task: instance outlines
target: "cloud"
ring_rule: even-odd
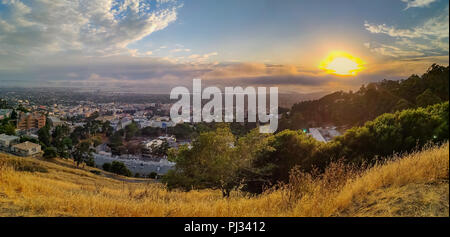
[[[374,24],[367,22],[364,23],[365,29],[372,34],[382,34],[391,37],[388,43],[368,42],[363,44],[372,51],[384,56],[399,58],[425,56],[444,55],[448,55],[449,49],[449,20],[448,7],[442,12],[436,16],[426,20],[421,24],[411,28],[404,29],[393,26],[389,26],[385,24]]]
[[[192,49],[176,48],[178,49],[174,49],[170,51],[171,53],[186,52],[190,52],[191,50]]]
[[[447,11],[440,15],[429,19],[422,24],[411,29],[399,29],[393,26],[388,26],[385,24],[378,25],[365,22],[364,27],[370,32],[376,34],[385,34],[393,37],[412,38],[410,39],[419,38],[427,38],[425,39],[438,38],[436,39],[448,38],[449,32],[449,19],[448,8]]]
[[[418,57],[423,56],[426,54],[425,53],[415,50],[408,50],[402,49],[398,47],[390,45],[376,43],[374,42],[372,43],[365,43],[364,45],[372,52],[376,53],[380,55],[385,56],[396,58],[413,57]]]
[[[212,53],[202,54],[203,55],[197,54],[193,54],[187,57],[188,60],[190,60],[190,62],[195,64],[206,63],[210,58],[218,55],[218,53],[216,52],[210,52]]]
[[[3,9],[0,18],[0,42],[1,54],[17,57],[44,54],[79,53],[86,55],[109,55],[129,52],[126,46],[143,38],[156,31],[162,30],[177,19],[177,10],[179,6],[175,1],[147,0],[99,0],[95,1],[87,0],[59,1],[42,0],[38,1],[16,0],[2,0],[0,4]]]
[[[427,7],[431,4],[437,1],[438,0],[400,0],[403,2],[407,3],[407,8],[406,6],[405,10],[410,8],[417,7]]]

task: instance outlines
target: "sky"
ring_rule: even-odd
[[[0,87],[88,87],[152,93],[169,93],[173,87],[192,85],[192,78],[202,78],[204,85],[227,86],[277,86],[281,92],[291,92],[304,94],[358,89],[361,85],[386,79],[404,79],[413,74],[423,74],[431,64],[449,65],[449,0],[323,0],[319,1],[307,0],[101,0],[0,0]],[[364,62],[364,68],[357,75],[345,77],[331,74],[319,68],[319,64],[333,51],[341,51],[358,58]]]

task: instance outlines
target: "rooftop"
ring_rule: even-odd
[[[57,122],[55,123],[59,122],[63,122],[60,120],[60,118],[52,116],[47,117],[53,122]]]
[[[20,138],[16,136],[12,136],[4,134],[0,134],[0,140],[4,140],[11,141],[18,139]]]
[[[14,145],[13,147],[16,148],[23,150],[29,150],[33,148],[40,148],[41,146],[37,144],[33,143],[27,141],[27,142],[22,143]]]

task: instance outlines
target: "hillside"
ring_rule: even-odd
[[[385,162],[381,162],[365,170],[348,169],[339,164],[332,165],[324,174],[318,177],[313,177],[300,173],[291,177],[291,184],[279,189],[267,192],[259,196],[249,196],[240,192],[233,192],[230,198],[224,199],[219,191],[207,190],[184,192],[166,190],[161,184],[152,182],[142,182],[122,177],[110,177],[104,172],[100,175],[89,172],[95,168],[77,168],[71,161],[56,159],[52,162],[31,158],[22,158],[0,154],[0,216],[445,216],[449,217],[449,143],[437,147],[431,147],[422,151],[400,157],[394,157]]]
[[[352,92],[347,92],[339,91],[325,96],[317,100],[304,101],[293,105],[289,115],[284,116],[280,121],[279,129],[302,129],[312,127],[318,127],[331,125],[338,126],[345,126],[350,127],[360,125],[385,113],[392,113],[401,110],[420,107],[424,107],[449,100],[449,66],[445,67],[434,64],[422,76],[412,75],[408,79],[398,81],[390,80],[384,80],[379,82],[363,85],[358,91]]]

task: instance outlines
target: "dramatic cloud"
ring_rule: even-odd
[[[385,24],[378,25],[365,22],[364,26],[368,32],[375,34],[383,34],[392,38],[389,43],[368,42],[364,45],[373,52],[374,52],[384,56],[399,58],[417,57],[422,56],[426,57],[431,56],[435,56],[448,55],[449,49],[449,20],[448,7],[439,15],[427,20],[422,24],[409,29],[401,29],[394,26],[389,26]]]
[[[371,24],[365,21],[364,27],[370,32],[376,34],[385,34],[392,37],[413,38],[425,38],[430,39],[434,38],[437,39],[448,38],[449,32],[449,26],[448,19],[449,21],[448,8],[445,13],[433,18],[429,19],[422,24],[411,29],[398,29],[393,26],[388,26],[385,24],[379,25]]]
[[[178,5],[173,1],[150,0],[152,1],[136,0],[63,0],[59,1],[45,0],[2,0],[1,4],[5,9],[0,17],[0,55],[19,56],[38,54],[49,54],[77,52],[87,55],[108,55],[122,53],[127,51],[126,46],[156,31],[163,29],[176,20]]]
[[[438,0],[400,0],[403,2],[407,3],[407,8],[406,6],[405,10],[410,8],[417,7],[427,7],[432,3],[436,2]]]

